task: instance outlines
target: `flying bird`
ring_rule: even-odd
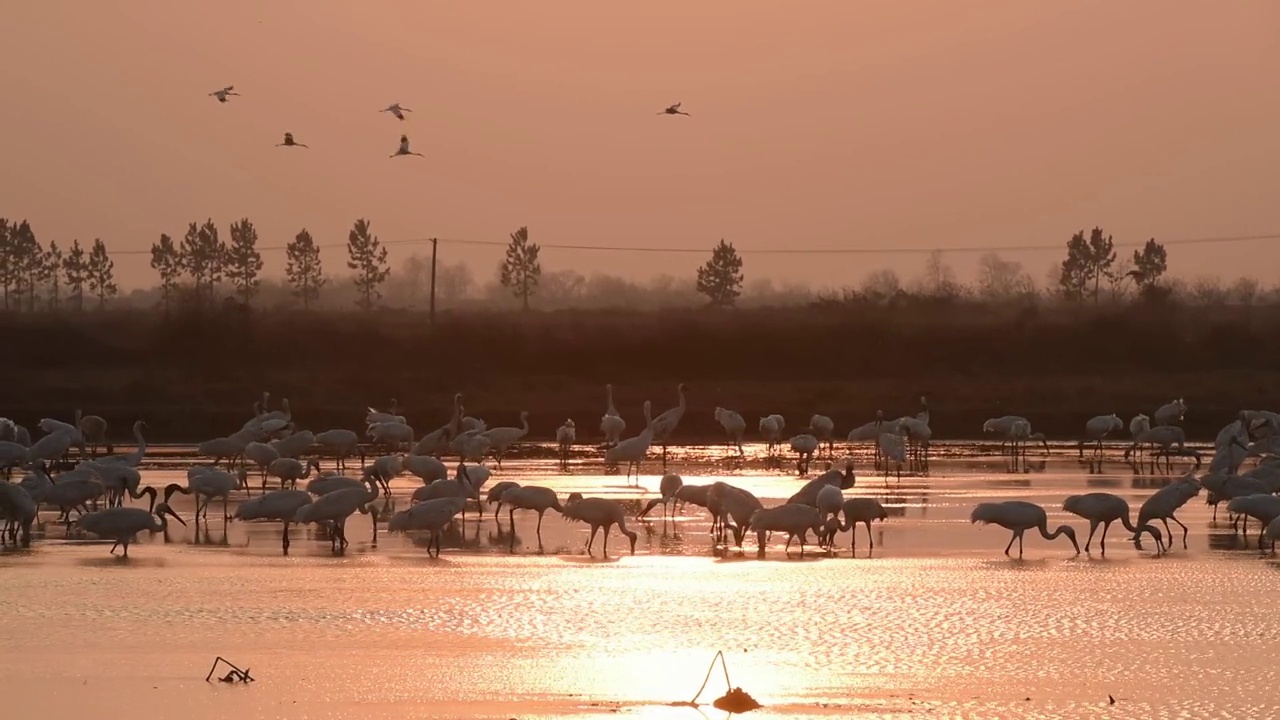
[[[227,86],[219,90],[209,93],[210,96],[216,97],[220,103],[224,103],[228,102],[228,96],[239,96],[239,93],[234,92],[234,86]]]
[[[297,147],[308,148],[307,145],[295,142],[294,138],[291,132],[286,132],[284,135],[284,140],[282,143],[278,143],[277,146]]]
[[[406,119],[403,114],[405,112],[412,112],[412,110],[407,108],[401,107],[399,103],[395,103],[380,111],[381,112],[390,112],[398,119],[402,121]]]
[[[406,135],[402,134],[398,151],[389,157],[393,158],[404,155],[415,155],[421,157],[426,157],[420,153],[410,151],[409,140]]]
[[[691,116],[688,112],[681,112],[680,108],[682,103],[678,102],[656,114],[680,115]]]

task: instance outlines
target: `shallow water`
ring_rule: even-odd
[[[1278,577],[1276,563],[1236,540],[1197,497],[1178,514],[1191,529],[1188,547],[1159,558],[1133,548],[1122,528],[1112,528],[1107,557],[1074,555],[1068,541],[1028,537],[1022,562],[1002,555],[1009,532],[967,523],[973,504],[990,499],[1022,498],[1045,505],[1052,524],[1071,523],[1084,545],[1088,523],[1059,509],[1067,494],[1097,490],[1119,493],[1135,508],[1161,482],[1113,462],[1103,475],[1088,475],[1071,451],[1026,474],[1008,474],[998,459],[964,459],[944,453],[928,477],[862,478],[850,493],[878,497],[891,517],[874,527],[875,551],[860,529],[856,559],[850,557],[848,533],[841,535],[839,554],[784,552],[778,535],[758,560],[753,538],[742,553],[713,554],[705,511],[690,506],[672,522],[631,522],[640,535],[634,557],[615,530],[608,559],[584,553],[588,530],[548,512],[538,544],[535,514],[517,511],[514,548],[508,521],[468,514],[464,529],[445,540],[442,559],[428,559],[424,542],[385,533],[386,508],[375,548],[367,516],[355,516],[347,526],[352,545],[339,557],[315,528],[295,528],[290,556],[281,557],[279,524],[222,522],[219,503],[210,508],[210,523],[139,538],[126,561],[108,555],[110,543],[65,538],[50,512],[31,550],[0,554],[1,645],[11,659],[0,685],[17,717],[71,718],[96,707],[102,717],[183,718],[701,717],[695,709],[666,705],[693,697],[716,650],[725,650],[732,680],[766,706],[750,717],[1134,717],[1257,718],[1273,716],[1280,697],[1272,655],[1280,625],[1267,599]],[[633,501],[632,515],[657,492],[658,477],[645,474],[638,489],[586,462],[561,476],[551,460],[508,461],[489,483],[505,479]],[[745,469],[716,461],[722,450],[681,449],[672,460],[689,484],[722,477],[776,504],[803,484],[750,458]],[[257,682],[245,687],[202,682],[216,654],[251,668]],[[159,486],[180,478],[183,460],[147,468],[143,482]],[[397,480],[393,507],[403,508],[417,480]],[[701,700],[707,704],[726,689],[718,668]],[[191,498],[176,496],[175,508],[191,523]]]

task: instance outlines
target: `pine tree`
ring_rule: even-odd
[[[369,221],[362,218],[357,220],[349,234],[348,245],[349,260],[346,265],[356,272],[354,282],[359,293],[356,305],[367,311],[373,308],[377,299],[382,298],[378,288],[386,279],[390,272],[387,263],[388,251],[371,232]]]
[[[7,262],[0,262],[0,287],[3,291],[4,310],[10,309],[14,283],[18,273],[17,263]],[[5,218],[0,218],[0,258],[8,258],[13,256],[14,233],[15,225]]]
[[[215,285],[222,279],[227,256],[227,246],[220,240],[218,230],[212,220],[208,219],[205,223],[199,226],[194,222],[190,224],[188,230],[181,243],[179,255],[183,269],[191,276],[197,303],[212,302]]]
[[[1147,241],[1141,251],[1135,250],[1133,254],[1133,261],[1134,269],[1129,272],[1141,288],[1146,288],[1154,285],[1167,270],[1167,252],[1164,246],[1152,238]]]
[[[160,277],[160,287],[165,315],[170,311],[174,293],[183,270],[182,259],[177,248],[168,234],[162,234],[158,243],[153,244],[151,248],[151,267],[157,271]]]
[[[114,280],[114,263],[109,256],[102,240],[95,239],[87,264],[87,278],[90,289],[99,298],[99,310],[103,309],[107,298],[116,296],[119,292]]]
[[[29,312],[35,310],[36,300],[36,293],[44,273],[44,251],[28,222],[24,220],[15,227],[11,228],[12,238],[5,261],[14,264],[14,285],[17,296],[17,307],[21,308],[25,296],[26,308]]]
[[[63,255],[55,240],[51,241],[49,248],[46,252],[44,261],[45,271],[43,278],[48,290],[47,302],[50,310],[57,311],[60,305],[60,299],[61,282],[63,275]]]
[[[294,294],[302,300],[305,309],[309,309],[310,304],[318,300],[319,291],[325,283],[323,275],[319,248],[315,243],[308,231],[304,228],[296,236],[294,240],[287,245],[286,250],[287,261],[286,274],[290,283],[294,286]]]
[[[521,300],[523,310],[530,310],[530,297],[536,293],[542,272],[539,259],[540,245],[529,243],[527,227],[522,227],[510,234],[510,242],[507,249],[505,259],[500,268],[500,283]]]
[[[226,257],[226,275],[233,285],[242,302],[247,304],[257,292],[259,285],[258,274],[262,271],[263,264],[260,253],[256,250],[257,234],[255,227],[246,217],[230,226],[230,241]]]
[[[698,269],[696,290],[707,296],[713,306],[732,307],[740,293],[743,282],[742,261],[733,245],[725,242],[723,238],[713,250],[712,256],[707,263]]]
[[[1111,236],[1103,234],[1102,228],[1094,227],[1087,241],[1082,230],[1073,235],[1068,244],[1068,257],[1062,264],[1059,282],[1066,297],[1072,300],[1083,300],[1088,285],[1091,279],[1094,285],[1093,294],[1095,305],[1099,300],[1100,278],[1107,274],[1117,258]]]
[[[88,266],[86,254],[76,238],[63,261],[63,272],[68,290],[68,297],[73,301],[77,311],[82,311],[84,307],[84,294],[85,286],[88,280]]]

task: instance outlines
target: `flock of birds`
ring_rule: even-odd
[[[398,150],[388,157],[392,158],[411,155],[425,158],[425,155],[410,150],[410,142],[406,133],[401,133]],[[241,93],[235,92],[235,85],[229,85],[209,93],[209,96],[214,97],[219,103],[226,104],[231,97],[239,97]],[[296,141],[292,132],[285,132],[282,142],[276,144],[277,147],[298,148],[310,149],[308,145]],[[397,103],[393,103],[379,112],[389,112],[400,121],[406,120],[404,113],[413,111]],[[689,116],[690,114],[680,110],[681,103],[676,103],[657,113],[661,115],[680,115]]]
[[[0,417],[0,466],[7,480],[0,484],[0,542],[28,547],[41,507],[58,510],[69,534],[73,526],[123,547],[124,557],[138,532],[164,532],[170,519],[187,524],[169,504],[176,493],[195,497],[194,522],[206,521],[210,503],[221,500],[224,520],[281,522],[283,551],[288,554],[292,524],[314,524],[326,528],[334,553],[347,547],[346,522],[356,514],[371,514],[375,545],[378,529],[377,500],[391,497],[390,481],[406,473],[421,479],[406,508],[389,517],[388,532],[427,533],[429,551],[439,555],[441,537],[470,503],[494,505],[495,520],[504,505],[513,524],[517,509],[536,513],[539,545],[543,517],[549,509],[590,527],[588,554],[601,530],[607,555],[609,534],[615,526],[635,550],[637,534],[627,526],[626,506],[615,500],[572,493],[562,500],[553,489],[503,480],[484,490],[494,471],[483,464],[491,456],[500,472],[504,455],[529,434],[528,412],[520,413],[520,427],[491,427],[466,413],[460,393],[454,396],[452,412],[445,424],[419,437],[393,401],[388,412],[368,408],[363,439],[354,431],[340,428],[317,433],[299,428],[286,399],[273,411],[265,391],[250,418],[235,433],[198,444],[197,454],[212,461],[189,467],[185,483],[143,487],[140,467],[147,451],[143,421],[133,423],[134,451],[114,455],[102,417],[77,412],[72,423],[44,417],[38,424],[44,435],[34,442],[26,428]],[[1280,415],[1267,411],[1243,411],[1218,434],[1208,471],[1199,477],[1199,453],[1186,448],[1181,422],[1188,408],[1180,398],[1157,409],[1152,418],[1140,414],[1128,424],[1133,438],[1124,456],[1147,449],[1154,458],[1194,454],[1196,468],[1147,497],[1133,522],[1127,501],[1114,494],[1097,492],[1067,497],[1062,509],[1090,521],[1086,553],[1100,524],[1102,553],[1110,525],[1120,522],[1140,550],[1143,534],[1154,539],[1157,554],[1167,552],[1173,536],[1169,520],[1182,527],[1184,549],[1188,532],[1175,513],[1204,488],[1215,511],[1223,499],[1238,532],[1252,519],[1260,524],[1258,548],[1280,536]],[[663,473],[658,494],[636,517],[641,520],[661,504],[664,524],[679,503],[708,509],[717,545],[741,547],[748,532],[755,532],[760,554],[771,532],[787,533],[787,548],[798,538],[802,554],[812,532],[819,546],[831,550],[839,532],[851,531],[851,548],[856,552],[856,525],[887,519],[886,509],[872,497],[844,497],[856,482],[852,457],[839,468],[828,467],[781,505],[767,508],[753,493],[728,483],[686,484],[678,474]],[[627,424],[614,406],[612,386],[606,386],[606,410],[600,421],[605,463],[638,474],[654,443],[661,446],[665,471],[668,443],[687,410],[688,386],[678,385],[678,405],[653,418],[649,400],[643,404],[644,429],[623,439]],[[926,397],[919,413],[886,421],[882,414],[847,433],[848,442],[870,441],[884,475],[908,462],[926,468],[931,435]],[[1012,532],[1005,554],[1031,530],[1050,540],[1065,536],[1079,553],[1075,530],[1065,525],[1049,531],[1045,509],[1030,502],[1010,501],[976,505],[970,521],[999,525]],[[829,417],[814,415],[805,431],[787,439],[802,475],[825,444],[834,462],[834,426]],[[1024,417],[1008,416],[987,420],[982,431],[1000,436],[1002,449],[1016,462],[1028,441],[1045,441]],[[1102,456],[1102,440],[1123,431],[1124,423],[1114,414],[1090,419],[1077,445],[1081,459],[1092,446],[1091,461]],[[716,406],[714,415],[740,456],[746,424],[740,413]],[[758,429],[771,453],[782,445],[785,420],[779,414],[759,418]],[[555,431],[562,466],[578,438],[571,418]],[[360,457],[359,475],[345,475],[347,460]],[[230,496],[243,489],[247,497],[230,513]],[[261,478],[261,494],[254,496],[250,476],[255,470]],[[452,474],[442,458],[449,454],[459,459]],[[126,502],[147,498],[147,508],[127,506]],[[333,460],[332,470],[321,470],[321,458]],[[1259,458],[1254,468],[1241,468],[1249,457]],[[266,490],[271,478],[279,481],[279,490]],[[11,481],[14,469],[25,471],[17,482]]]

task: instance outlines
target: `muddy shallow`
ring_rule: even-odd
[[[1109,536],[1108,557],[1074,555],[1068,542],[1028,537],[1023,562],[1002,555],[1008,532],[967,523],[970,508],[983,500],[1017,498],[1045,504],[1052,526],[1067,521],[1085,539],[1088,523],[1059,511],[1065,495],[1093,490],[1117,492],[1135,507],[1164,479],[1140,476],[1118,461],[1091,475],[1065,450],[1032,459],[1032,473],[1007,473],[998,458],[966,458],[958,451],[941,453],[928,477],[862,478],[850,493],[875,496],[889,508],[890,519],[874,528],[875,552],[860,531],[856,560],[843,533],[838,554],[785,552],[777,535],[759,560],[753,538],[742,553],[713,554],[705,512],[691,506],[672,522],[632,522],[640,536],[635,557],[615,530],[608,558],[585,555],[586,529],[549,512],[538,544],[533,513],[516,513],[516,525],[468,513],[466,524],[445,541],[442,559],[428,559],[424,541],[384,533],[391,507],[403,507],[417,480],[400,478],[374,548],[367,516],[354,516],[347,528],[352,547],[339,557],[315,528],[294,528],[291,554],[281,557],[279,524],[223,523],[216,502],[209,523],[138,539],[127,562],[108,555],[109,543],[65,538],[49,512],[31,550],[0,554],[0,643],[10,661],[0,683],[14,717],[249,718],[619,717],[699,718],[698,710],[666,705],[693,697],[716,650],[726,651],[731,679],[766,706],[749,717],[1272,717],[1280,700],[1274,656],[1280,625],[1267,598],[1279,579],[1276,562],[1239,543],[1198,497],[1178,515],[1192,528],[1188,547],[1161,558],[1136,550],[1117,526]],[[551,460],[507,461],[490,483],[506,479],[628,500],[635,511],[658,491],[657,463],[648,465],[637,489],[586,460],[561,475]],[[673,454],[673,467],[692,483],[722,477],[776,503],[802,484],[753,458],[742,467],[721,462],[722,449],[687,448]],[[257,682],[244,687],[202,682],[216,654],[251,668]],[[176,457],[147,465],[143,482],[160,486],[179,477],[187,462]],[[701,700],[708,703],[726,688],[718,669]],[[191,522],[191,498],[176,496],[176,509]]]

